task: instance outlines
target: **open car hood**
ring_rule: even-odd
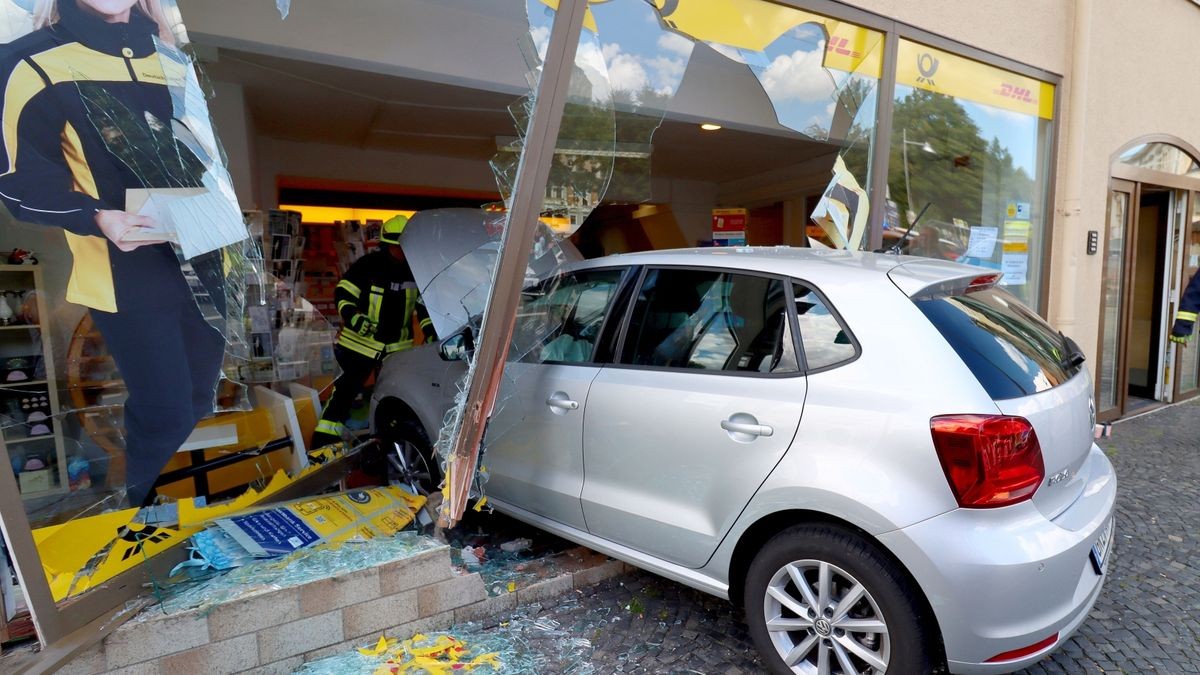
[[[469,208],[449,208],[421,211],[412,216],[399,241],[438,335],[447,337],[470,319],[483,313],[491,287],[506,215]],[[539,223],[532,256],[525,275],[527,285],[547,276],[563,265],[582,260],[580,253],[569,241],[559,240],[549,228]]]

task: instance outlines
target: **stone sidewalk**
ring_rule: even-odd
[[[1025,673],[1200,673],[1200,451],[1200,402],[1160,410],[1116,425],[1113,438],[1099,442],[1114,462],[1119,480],[1117,539],[1106,586],[1090,617],[1071,641]],[[763,670],[742,622],[741,613],[727,603],[646,573],[636,571],[551,601],[537,613],[539,617],[551,618],[591,640],[595,648],[593,662],[597,673],[757,673]]]

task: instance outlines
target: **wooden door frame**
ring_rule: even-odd
[[[1097,354],[1102,360],[1105,335],[1105,294],[1103,286],[1108,277],[1113,193],[1120,192],[1129,196],[1124,226],[1123,247],[1121,266],[1121,296],[1118,300],[1117,328],[1118,333],[1115,353],[1116,369],[1113,385],[1116,392],[1116,406],[1105,411],[1097,410],[1097,421],[1106,422],[1123,417],[1127,406],[1128,390],[1128,362],[1127,357],[1129,322],[1128,314],[1131,295],[1127,283],[1132,277],[1134,259],[1130,250],[1130,242],[1135,240],[1141,187],[1139,183],[1117,178],[1110,178],[1104,232],[1102,244],[1102,289],[1100,294]],[[1095,399],[1100,402],[1100,387],[1103,374],[1099,371],[1107,365],[1101,362],[1097,374],[1095,385]]]

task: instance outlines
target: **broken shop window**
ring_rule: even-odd
[[[772,188],[791,196],[759,210],[772,227],[800,231],[797,239],[814,246],[861,250],[866,242],[872,155],[884,34],[843,21],[767,2],[672,3],[614,0],[589,6],[573,59],[565,105],[539,213],[542,224],[557,235],[560,249],[572,242],[588,248],[589,255],[616,250],[681,247],[707,240],[709,214],[717,209],[771,201]],[[582,473],[582,449],[562,446],[559,419],[529,408],[530,382],[547,376],[547,367],[562,363],[589,364],[597,348],[574,309],[602,310],[611,295],[556,268],[523,282],[525,289],[503,371],[467,373],[439,442],[447,473],[473,469],[455,466],[448,451],[483,426],[482,466],[469,494],[477,502],[485,496],[484,481],[505,497],[507,489],[485,467],[520,464],[544,448],[546,461],[564,462]],[[502,194],[509,200],[527,140],[522,134],[538,103],[529,96],[511,109],[520,131],[492,162]],[[529,1],[530,36],[526,52],[533,73],[539,70],[549,42],[553,0]],[[447,507],[453,520],[467,497],[449,483]],[[490,378],[474,388],[491,394],[470,401],[470,377]],[[522,254],[537,255],[555,246],[543,243]],[[473,296],[487,295],[500,281],[492,287],[474,286]],[[704,138],[700,123],[724,134]],[[828,186],[814,193],[795,195],[815,184]],[[605,221],[626,223],[619,228],[605,226]]]
[[[157,586],[167,578],[168,558],[184,556],[183,542],[217,513],[198,493],[240,511],[265,500],[302,496],[336,481],[327,467],[356,449],[343,444],[309,457],[303,438],[320,414],[319,391],[338,375],[332,355],[333,328],[311,304],[291,292],[295,285],[263,270],[261,243],[288,225],[258,214],[246,222],[207,105],[211,94],[196,66],[174,0],[149,0],[132,7],[129,23],[106,24],[73,2],[0,3],[0,32],[7,42],[35,31],[60,31],[78,38],[69,49],[45,50],[31,37],[1,66],[8,91],[29,91],[29,96],[9,97],[2,150],[7,173],[0,179],[7,215],[0,229],[0,249],[16,252],[0,270],[0,424],[12,486],[3,505],[7,547],[24,583],[45,584],[45,601],[60,603],[103,588],[105,583],[142,568]],[[6,589],[6,601],[28,589]],[[40,611],[49,611],[38,591]]]

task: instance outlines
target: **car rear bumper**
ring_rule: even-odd
[[[1115,544],[1105,557],[1103,575],[1096,572],[1090,551],[1113,515],[1117,483],[1110,461],[1094,444],[1080,473],[1087,476],[1084,489],[1072,505],[1050,521],[1030,502],[994,510],[959,509],[878,537],[910,571],[931,604],[942,633],[951,673],[1007,673],[1034,663],[1068,639],[1086,617],[1099,595]],[[989,664],[988,659],[1042,642],[1057,633],[1054,643],[1020,658]]]

